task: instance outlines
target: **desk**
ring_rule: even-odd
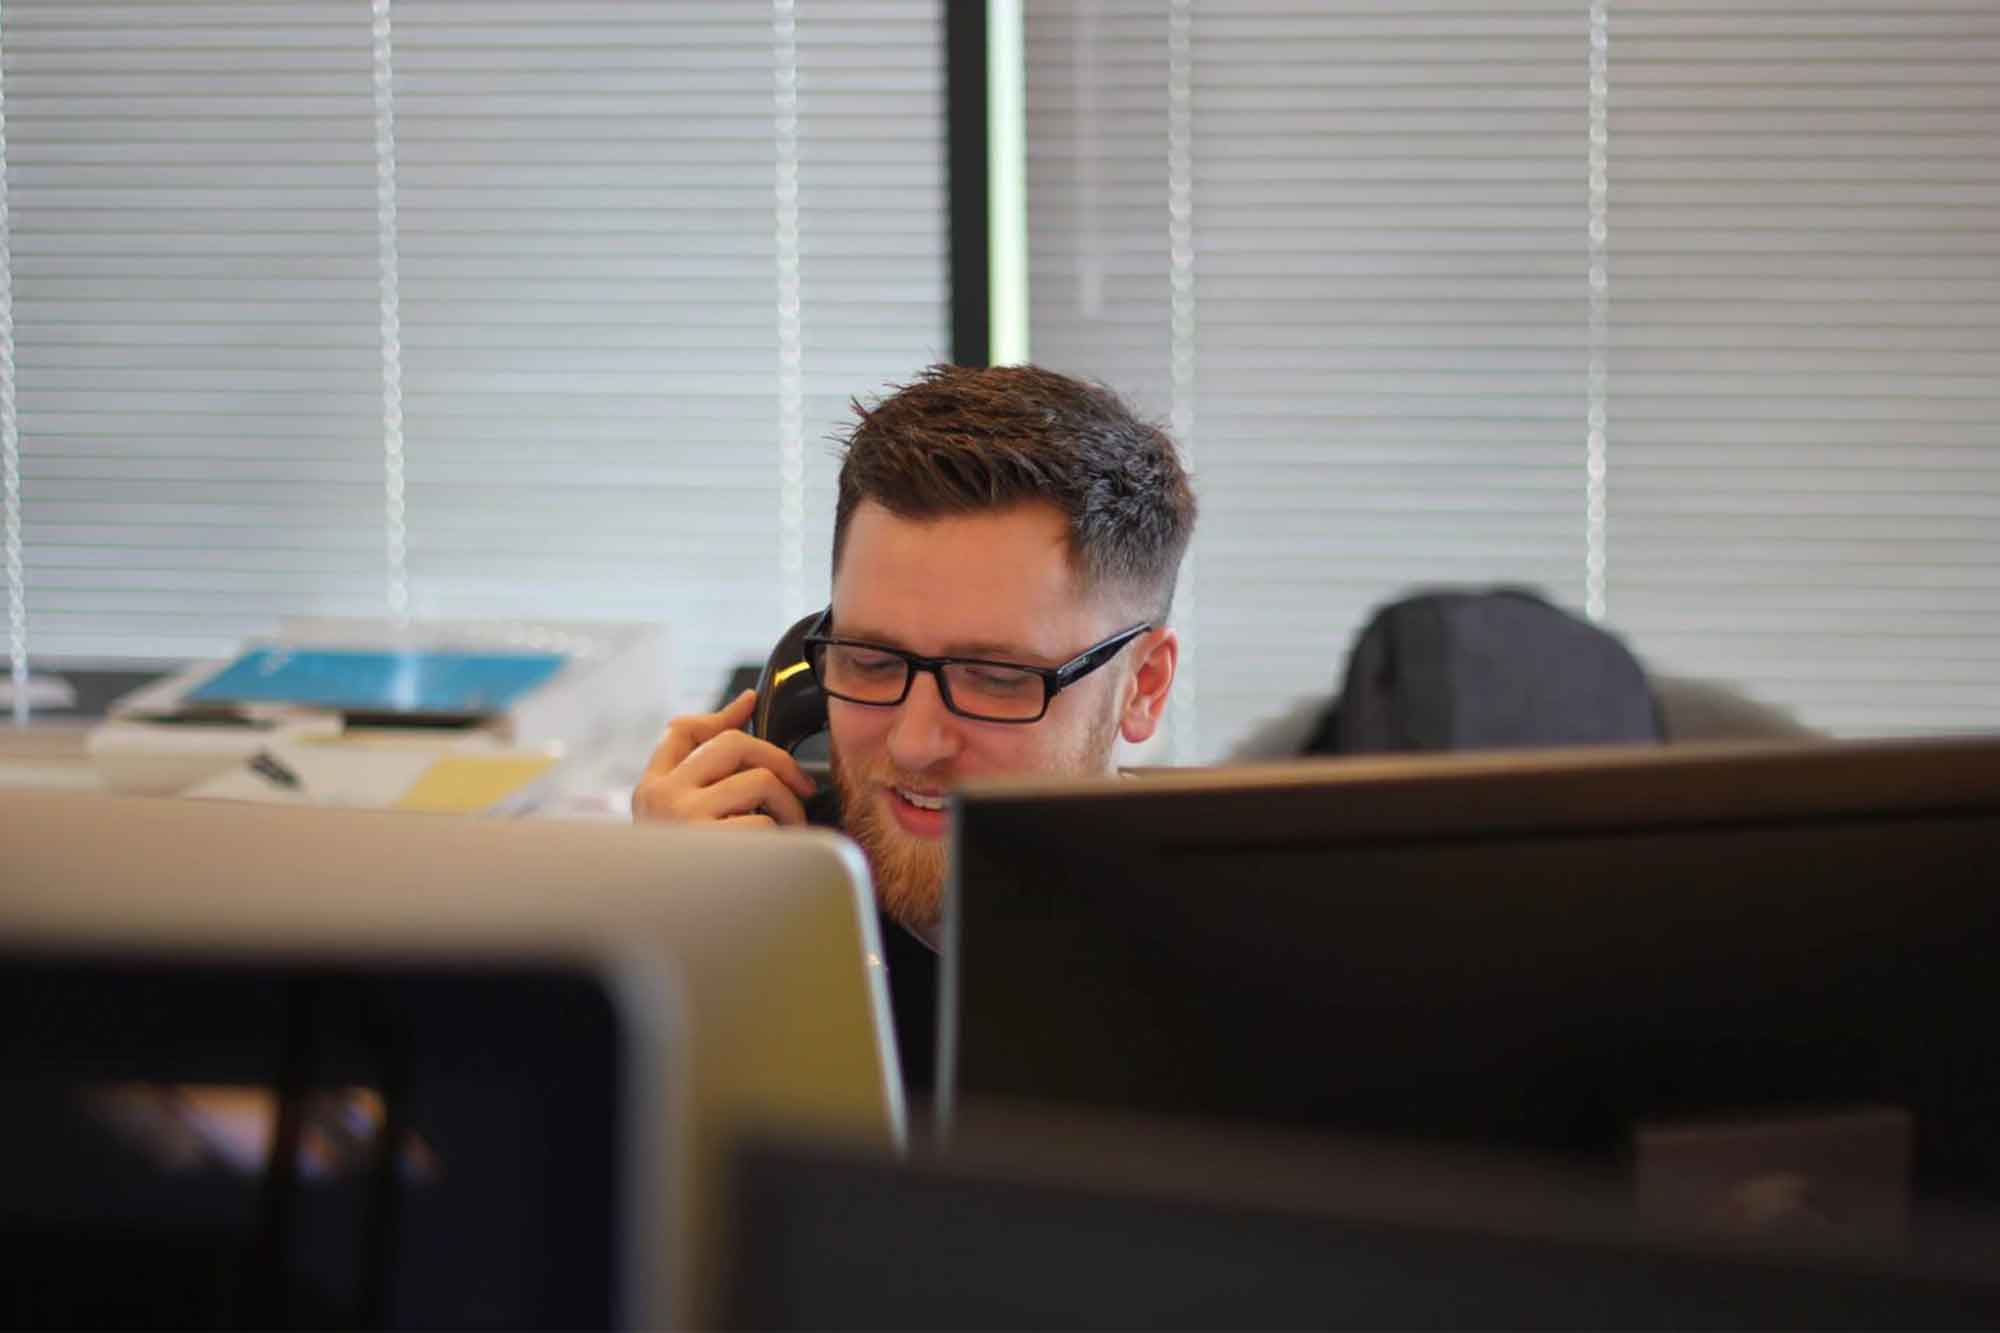
[[[85,747],[88,723],[81,720],[31,723],[24,727],[0,722],[0,788],[30,788],[83,791],[104,790],[105,783],[90,760]]]

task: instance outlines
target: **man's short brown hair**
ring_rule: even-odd
[[[832,560],[838,569],[848,524],[862,501],[873,501],[901,519],[926,519],[1000,511],[1033,501],[1054,505],[1066,518],[1071,561],[1088,588],[1110,587],[1137,597],[1146,611],[1162,621],[1170,607],[1177,570],[1195,525],[1196,506],[1186,473],[1169,436],[1140,418],[1107,388],[1031,366],[977,368],[936,364],[870,407],[854,403],[857,421],[847,439],[840,472]]]

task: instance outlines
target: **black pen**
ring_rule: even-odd
[[[294,790],[302,789],[302,783],[296,772],[280,761],[267,750],[261,750],[249,760],[249,768],[280,786]]]

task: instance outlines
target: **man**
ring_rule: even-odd
[[[1193,528],[1196,505],[1174,447],[1162,431],[1139,420],[1110,392],[1042,369],[937,367],[857,416],[840,471],[832,560],[832,604],[807,657],[827,698],[833,790],[823,794],[784,750],[742,732],[755,700],[746,692],[719,712],[672,721],[632,799],[635,817],[746,827],[836,823],[864,849],[875,881],[902,1060],[913,1095],[930,1090],[936,996],[935,944],[946,859],[946,796],[963,779],[992,774],[1108,775],[1117,737],[1141,743],[1157,730],[1176,671],[1178,636],[1166,623],[1178,567]]]

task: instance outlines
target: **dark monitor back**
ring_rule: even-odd
[[[0,1065],[7,1083],[0,1114],[0,1325],[43,1327],[606,1327],[618,1322],[622,1041],[616,1007],[597,978],[550,963],[412,964],[208,963],[79,955],[0,954]]]
[[[1442,1170],[1373,1145],[1276,1142],[1162,1129],[1129,1119],[1088,1122],[1048,1114],[981,1119],[977,1136],[944,1156],[898,1161],[820,1146],[757,1144],[740,1155],[734,1175],[734,1236],[720,1325],[740,1329],[917,1328],[1989,1328],[2000,1315],[2000,1285],[1989,1271],[1917,1271],[1840,1256],[1689,1245],[1605,1219],[1587,1186],[1560,1173],[1465,1161]]]
[[[1605,1164],[1634,1164],[1636,1131],[1776,1121],[1825,1111],[1906,1114],[1914,1132],[1902,1170],[1920,1200],[2000,1201],[2000,1038],[1987,1016],[2000,1007],[2000,742],[1850,744],[1775,751],[1580,752],[1321,763],[1053,789],[973,792],[960,801],[948,905],[941,1071],[944,1106],[982,1097],[1364,1131],[1564,1153]]]

